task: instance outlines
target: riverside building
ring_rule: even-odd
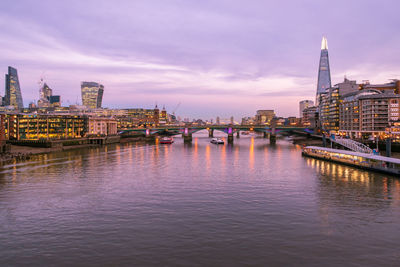
[[[390,91],[382,91],[374,89],[370,89],[348,94],[344,96],[340,107],[340,114],[339,133],[350,137],[351,138],[358,138],[365,139],[375,137],[385,138],[387,132],[391,125],[395,125],[400,119],[399,107],[400,101],[400,95]]]
[[[6,114],[6,138],[10,140],[30,140],[53,139],[83,138],[87,130],[87,116],[69,115],[59,115],[37,114]]]
[[[2,153],[6,151],[6,140],[5,123],[5,114],[0,114],[0,153]]]
[[[320,94],[320,98],[319,115],[321,126],[323,130],[329,133],[337,133],[339,129],[339,107],[341,100],[341,98],[345,95],[353,92],[357,92],[359,88],[358,84],[354,81],[349,80],[345,77],[343,82],[339,83],[332,87],[328,88],[324,92]]]
[[[369,90],[373,89],[378,90],[384,92],[386,91],[395,93],[396,94],[400,94],[400,80],[394,79],[392,79],[391,82],[382,84],[370,84],[370,82],[368,80],[364,82],[365,83],[359,85],[359,89],[362,90]]]
[[[88,120],[88,125],[87,130],[88,128],[87,136],[95,135],[98,136],[103,136],[116,135],[117,133],[117,122],[115,119],[111,118],[93,117],[89,117]]]
[[[400,120],[398,121],[396,121],[390,122],[390,124],[388,128],[386,128],[385,134],[390,138],[395,141],[400,143]]]
[[[118,125],[118,129],[121,130],[137,127],[156,126],[160,125],[160,123],[169,124],[168,115],[164,108],[161,113],[157,106],[153,109],[145,109],[141,108],[123,109],[119,110],[119,114],[113,114],[117,121]]]
[[[5,114],[5,138],[11,140],[46,140],[69,139],[79,138],[93,136],[102,136],[117,135],[117,122],[114,118],[95,117],[84,115],[58,114]]]

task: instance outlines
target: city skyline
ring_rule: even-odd
[[[118,8],[104,2],[64,3],[21,1],[18,5],[4,4],[4,9],[0,13],[0,22],[5,30],[0,33],[0,43],[4,52],[0,57],[4,74],[8,65],[18,69],[21,88],[25,104],[37,99],[38,81],[43,72],[50,87],[55,89],[63,97],[63,104],[74,104],[80,95],[80,82],[87,80],[97,81],[106,87],[103,106],[113,108],[139,107],[152,108],[156,103],[165,104],[170,111],[182,101],[178,114],[184,117],[210,118],[215,116],[236,118],[252,115],[256,109],[274,109],[279,116],[297,116],[299,100],[314,99],[317,83],[317,76],[321,37],[326,36],[329,40],[332,85],[342,81],[345,75],[358,82],[367,79],[374,83],[383,83],[392,78],[399,78],[398,57],[396,50],[400,38],[393,34],[396,28],[395,11],[399,4],[395,1],[386,1],[388,5],[380,5],[371,1],[336,2],[328,4],[312,1],[301,3],[289,0],[291,8],[285,3],[254,2],[245,6],[233,1],[206,2],[154,1],[142,3],[119,2]],[[63,9],[66,17],[57,16]],[[90,14],[80,10],[91,10]],[[338,21],[337,14],[343,19]]]

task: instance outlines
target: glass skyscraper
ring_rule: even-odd
[[[321,47],[320,64],[319,62],[318,79],[317,90],[316,101],[316,105],[319,106],[320,100],[320,95],[325,92],[326,89],[331,87],[331,79],[329,62],[328,51],[328,46],[327,39],[323,36]]]
[[[82,104],[88,108],[94,109],[97,108],[101,108],[104,89],[104,86],[98,83],[94,82],[82,82],[81,84]]]
[[[8,74],[5,75],[5,92],[4,103],[2,103],[6,106],[14,106],[15,109],[22,109],[23,107],[23,102],[17,71],[15,68],[9,66],[8,69]]]

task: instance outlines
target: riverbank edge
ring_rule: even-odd
[[[65,151],[81,149],[88,148],[95,148],[109,145],[118,143],[125,144],[123,143],[139,142],[143,142],[150,141],[144,137],[129,137],[127,138],[118,138],[118,141],[114,140],[103,144],[92,144],[88,143],[73,145],[60,145],[53,147],[37,147],[22,145],[8,144],[10,147],[10,151],[5,153],[0,154],[0,165],[8,164],[15,160],[20,161],[29,160],[31,157],[39,155],[55,153]]]

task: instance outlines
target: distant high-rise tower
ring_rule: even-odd
[[[104,89],[104,86],[98,83],[94,82],[82,82],[81,84],[82,104],[88,108],[94,109],[97,108],[101,108]]]
[[[61,106],[60,96],[58,95],[53,95],[53,90],[44,82],[43,77],[39,83],[40,87],[39,92],[40,97],[36,105],[40,108],[54,107],[58,107]]]
[[[331,87],[331,79],[329,62],[328,51],[328,46],[327,39],[323,36],[321,47],[320,64],[319,62],[318,79],[317,90],[316,99],[316,103],[317,107],[319,105],[320,97],[321,93],[324,93],[326,89]]]
[[[43,78],[42,78],[39,83],[40,87],[39,92],[39,99],[37,103],[37,104],[39,108],[48,107],[50,106],[50,98],[52,95],[52,90],[43,80]]]
[[[13,106],[17,109],[22,109],[23,107],[23,102],[17,71],[15,68],[9,66],[8,69],[8,74],[5,75],[5,90],[4,105],[7,106]]]
[[[299,117],[302,118],[303,116],[303,110],[309,107],[314,106],[314,102],[311,100],[303,100],[299,102]]]

